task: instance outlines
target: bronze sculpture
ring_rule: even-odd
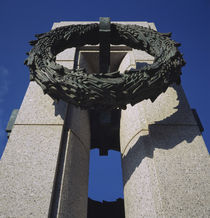
[[[114,45],[124,44],[132,48],[145,51],[155,58],[153,64],[144,66],[140,69],[134,69],[127,71],[122,74],[118,72],[109,72],[104,74],[100,72],[97,74],[86,74],[84,69],[67,69],[67,68],[55,63],[56,55],[67,48],[84,46],[86,44],[95,45],[99,44],[99,23],[92,24],[64,26],[43,34],[36,35],[37,39],[29,43],[34,46],[28,54],[30,56],[26,59],[25,63],[30,69],[31,80],[35,80],[42,88],[45,93],[49,94],[52,98],[57,100],[61,99],[65,101],[85,109],[126,109],[127,103],[133,105],[145,99],[151,99],[152,102],[173,83],[180,84],[181,67],[185,65],[182,55],[177,48],[181,45],[170,39],[171,33],[164,34],[147,28],[136,25],[126,25],[111,23],[110,43]]]

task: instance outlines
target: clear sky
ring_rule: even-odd
[[[159,32],[172,32],[172,39],[182,44],[181,50],[184,54],[184,58],[187,64],[183,69],[182,81],[182,85],[191,107],[196,109],[204,128],[203,136],[209,151],[210,149],[210,121],[209,117],[210,105],[210,74],[209,69],[210,57],[209,53],[210,47],[209,39],[210,35],[210,0],[178,0],[174,1],[164,0],[111,0],[101,1],[92,0],[88,1],[82,0],[69,1],[65,0],[38,0],[34,1],[26,0],[9,0],[1,2],[0,13],[0,26],[1,30],[0,39],[0,156],[4,149],[6,142],[6,135],[4,131],[8,122],[11,111],[15,108],[19,108],[29,82],[29,72],[27,67],[23,65],[24,60],[27,56],[24,54],[31,48],[27,41],[34,39],[34,34],[46,32],[51,29],[53,22],[66,21],[98,21],[100,16],[110,16],[112,21],[143,21],[154,22]],[[111,152],[109,157],[105,157],[101,158],[96,155],[97,151],[92,151],[90,179],[91,179],[90,196],[94,199],[103,200],[113,200],[122,195],[122,184],[120,177],[121,173],[120,168],[120,156],[115,152]],[[106,177],[110,179],[105,181]]]

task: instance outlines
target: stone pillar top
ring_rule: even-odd
[[[128,24],[135,25],[139,25],[141,26],[150,28],[156,30],[155,24],[153,22],[139,21],[111,21],[111,23],[118,23],[128,25]],[[57,22],[53,23],[52,29],[56,29],[54,28],[70,25],[87,24],[94,23],[99,23],[99,21],[60,21],[62,22]]]

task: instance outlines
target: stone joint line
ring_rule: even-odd
[[[145,131],[149,132],[149,130],[147,129],[142,129],[139,131],[130,138],[132,139],[130,139],[125,147],[125,148],[122,153],[123,156],[125,152],[126,151],[128,146],[133,139],[141,132]]]
[[[150,124],[148,125],[163,126],[197,126],[198,128],[198,125],[194,124]],[[130,143],[140,132],[147,131],[149,132],[149,129],[142,129],[140,130],[131,137],[131,139],[130,139],[125,147],[125,148],[122,153],[123,156],[125,152],[126,151],[128,146]]]

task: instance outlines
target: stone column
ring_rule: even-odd
[[[210,164],[209,155],[204,142],[200,131],[189,106],[181,86],[172,86],[164,93],[159,96],[153,104],[149,99],[133,106],[128,105],[127,110],[122,111],[121,115],[120,134],[124,188],[125,218],[153,217],[208,217],[210,214]],[[132,50],[134,60],[127,61],[127,66],[123,69],[131,67],[134,61],[138,67],[142,62],[153,61],[143,52]]]
[[[48,96],[43,94],[42,90],[35,82],[31,82],[28,88],[7,144],[0,163],[0,191],[1,195],[0,202],[0,217],[47,217],[49,208],[55,172],[58,153],[63,126],[63,121],[65,114],[66,104],[62,102],[58,104],[54,104],[53,100]]]
[[[0,217],[41,217],[39,218],[48,217],[48,213],[53,217],[79,217],[84,218],[87,214],[88,184],[90,135],[89,122],[87,111],[83,111],[75,108],[73,106],[69,107],[63,102],[55,104],[49,96],[43,94],[41,89],[35,82],[31,82],[27,91],[11,134],[0,163],[0,182],[1,186],[0,191],[1,195],[0,202]]]
[[[66,217],[79,218],[83,218],[87,216],[88,187],[89,161],[90,135],[89,120],[87,111],[78,109],[63,102],[55,103],[48,95],[44,95],[40,87],[34,82],[30,82],[25,96],[0,163],[0,217],[17,217],[26,218],[33,217],[37,218],[52,217],[57,217],[61,218]],[[69,68],[73,68],[75,49],[68,49],[57,56],[57,62]]]
[[[56,172],[57,171],[54,184],[54,189],[53,194],[51,200],[51,206],[49,212],[49,217],[57,217],[62,218],[66,217],[79,218],[83,218],[87,216],[88,192],[89,164],[90,135],[90,131],[88,115],[87,111],[82,110],[69,105],[67,112],[67,122],[64,123],[64,129],[63,134],[61,140],[61,145],[57,168]]]

